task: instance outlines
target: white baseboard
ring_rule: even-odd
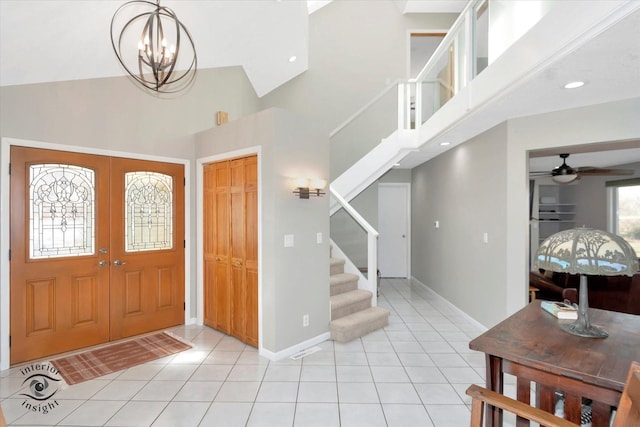
[[[280,351],[275,353],[269,350],[260,347],[259,354],[262,356],[267,358],[272,361],[276,361],[281,360],[299,352],[305,349],[321,343],[328,340],[330,337],[330,332],[326,332],[315,337]]]
[[[458,307],[445,298],[440,295],[428,286],[412,276],[411,278],[411,282],[421,286],[429,293],[434,297],[438,299],[447,305],[451,308],[459,312],[460,315],[465,318],[471,323],[478,327],[481,331],[487,331],[488,328],[469,315]]]
[[[197,317],[193,317],[188,319],[187,319],[185,324],[188,325],[202,325],[204,324],[200,321],[199,321]]]

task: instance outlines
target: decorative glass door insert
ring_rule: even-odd
[[[93,170],[79,166],[60,164],[37,164],[29,166],[30,192],[30,229],[30,258],[35,259],[90,255],[95,254],[95,178]]]
[[[146,172],[138,171],[125,173],[125,244],[126,252],[133,252],[168,249],[172,249],[173,241],[173,218],[172,211],[173,189],[173,180],[171,176],[155,172]]]

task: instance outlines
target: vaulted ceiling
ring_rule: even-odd
[[[126,1],[74,0],[1,0],[0,5],[0,56],[2,63],[0,69],[0,82],[1,86],[120,76],[126,75],[113,53],[110,38],[111,19],[115,12]],[[199,69],[242,65],[258,96],[262,96],[306,70],[308,66],[308,22],[310,13],[331,2],[326,0],[294,1],[266,0],[162,0],[161,5],[172,9],[189,30],[196,43]],[[402,13],[459,12],[467,2],[459,0],[393,0]],[[297,57],[293,63],[288,60],[293,56]]]

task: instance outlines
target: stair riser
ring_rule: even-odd
[[[335,341],[344,343],[360,337],[388,325],[388,314],[386,315],[377,317],[360,324],[355,325],[347,330],[338,330],[332,327],[331,328],[331,338]]]
[[[371,300],[369,297],[368,299],[354,302],[350,304],[340,307],[336,308],[332,307],[331,312],[331,320],[339,319],[339,318],[355,313],[359,311],[365,310],[371,307]]]
[[[344,273],[344,264],[332,264],[330,268],[330,275],[332,275]]]
[[[348,282],[344,282],[335,284],[331,284],[330,289],[330,296],[332,296],[352,291],[357,289],[357,282],[355,281],[350,281]]]

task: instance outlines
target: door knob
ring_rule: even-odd
[[[112,263],[116,266],[119,266],[124,265],[128,262],[124,262],[118,259],[117,259]]]
[[[101,260],[103,261],[99,261],[98,263],[99,267],[103,267],[107,266],[107,261]]]

